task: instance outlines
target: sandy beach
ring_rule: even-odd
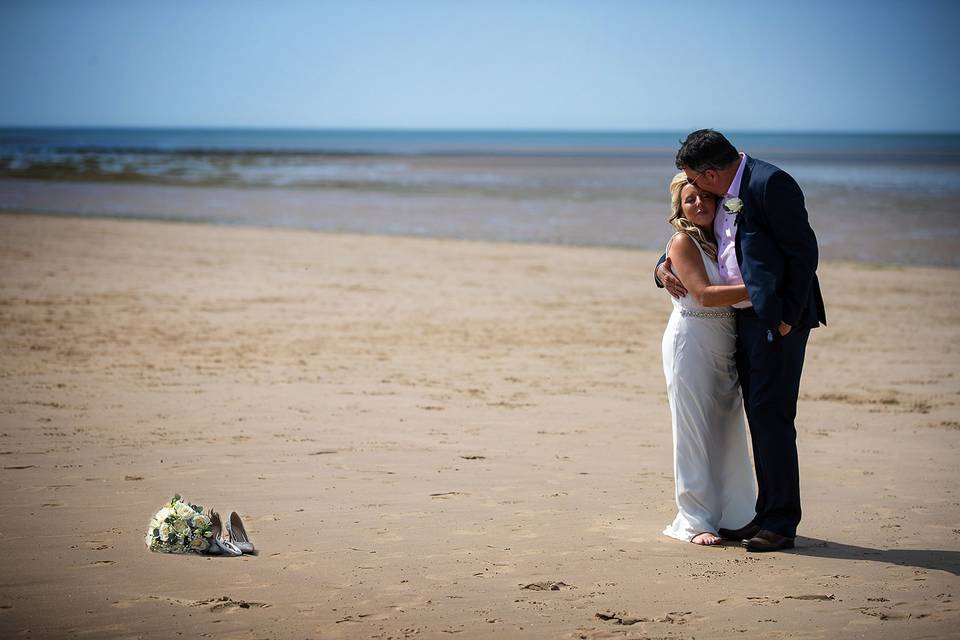
[[[701,548],[660,535],[674,514],[670,424],[659,346],[671,303],[652,284],[650,251],[330,234],[292,230],[6,214],[0,216],[0,636],[5,638],[138,637],[297,638],[933,638],[954,635],[960,623],[960,303],[960,270],[825,262],[819,269],[830,325],[812,332],[802,387],[798,423],[804,514],[796,551],[750,556],[739,547]],[[236,559],[151,554],[142,538],[150,516],[176,492],[222,513],[241,512],[260,554]]]

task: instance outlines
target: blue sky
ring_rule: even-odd
[[[824,131],[960,131],[960,2],[832,0],[741,2],[564,1],[346,0],[339,2],[85,1],[0,0],[0,126],[146,126],[680,130],[709,126],[725,130]]]

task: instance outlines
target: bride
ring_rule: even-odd
[[[672,419],[677,516],[663,532],[667,536],[702,545],[719,545],[718,527],[735,528],[753,520],[756,496],[735,359],[736,324],[731,305],[749,298],[744,285],[721,285],[713,227],[716,205],[715,196],[700,190],[679,172],[670,183],[672,214],[669,221],[677,231],[668,243],[666,252],[675,273],[687,287],[689,295],[679,299],[672,297],[673,307],[662,341],[663,364]]]

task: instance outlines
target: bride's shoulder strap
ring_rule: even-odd
[[[668,241],[666,247],[665,254],[668,255],[671,247],[674,241],[679,237],[686,237],[691,239],[689,235],[680,231],[676,231],[671,237]]]
[[[665,253],[668,254],[671,246],[675,239],[683,233],[677,231],[667,240],[666,246]]]

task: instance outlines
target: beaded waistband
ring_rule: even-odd
[[[680,314],[685,317],[710,318],[734,318],[736,314],[732,311],[722,311],[718,310],[714,311],[697,311],[685,309],[680,309]]]

